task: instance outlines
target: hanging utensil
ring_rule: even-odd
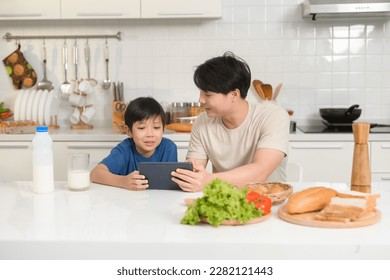
[[[106,67],[106,79],[102,82],[101,86],[103,90],[108,90],[110,88],[111,84],[111,82],[109,78],[109,50],[107,42],[107,40],[104,49],[104,56]]]
[[[40,90],[47,90],[51,91],[54,87],[52,82],[47,79],[46,74],[46,64],[47,60],[46,57],[46,53],[45,40],[43,43],[42,53],[43,59],[43,78],[37,85],[37,89]]]
[[[280,83],[275,89],[272,99],[275,100],[276,100],[276,99],[278,96],[280,92],[282,87],[282,83]]]
[[[112,86],[113,84],[113,95],[114,101],[120,101],[118,100],[117,87],[115,82],[113,82]]]
[[[97,81],[95,79],[91,78],[90,71],[90,49],[88,41],[88,39],[87,38],[86,45],[84,51],[85,56],[85,60],[87,68],[87,79],[92,87],[96,86],[97,85]]]
[[[76,92],[80,91],[78,89],[78,49],[77,40],[76,40],[73,46],[72,51],[72,60],[74,67],[74,80],[71,81],[71,92]]]
[[[266,99],[265,95],[261,87],[262,83],[260,80],[254,80],[252,83],[256,91],[261,99],[264,100]]]
[[[124,85],[122,81],[120,84],[120,101],[124,102]]]
[[[93,89],[90,80],[90,67],[89,69],[90,53],[88,43],[88,39],[85,47],[84,50],[84,55],[86,64],[87,72],[87,79],[82,79],[79,85],[79,90],[84,93],[89,94],[93,92]]]
[[[63,51],[62,54],[64,70],[64,77],[65,81],[63,83],[60,87],[61,97],[64,98],[68,98],[70,94],[71,85],[67,80],[68,59],[68,50],[67,45],[65,40],[63,47]]]

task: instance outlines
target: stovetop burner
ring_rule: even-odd
[[[323,125],[314,125],[302,126],[298,125],[297,128],[303,132],[306,133],[351,133],[353,132],[352,127],[352,123],[343,123],[333,124],[322,121]],[[371,133],[390,133],[390,125],[376,124],[371,124],[372,128],[370,130]]]
[[[307,133],[352,133],[352,125],[348,126],[331,126],[319,125],[311,126],[313,125],[307,126],[298,126],[300,125],[297,126],[302,132]]]

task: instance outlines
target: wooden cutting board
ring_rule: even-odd
[[[262,222],[266,220],[271,216],[271,212],[266,215],[258,218],[255,218],[243,223],[241,223],[237,220],[227,220],[223,221],[220,225],[229,226],[236,226],[243,225],[254,224]],[[201,217],[201,222],[209,224],[206,217]]]
[[[332,228],[351,228],[368,226],[377,223],[381,218],[381,212],[377,209],[367,214],[361,218],[355,221],[346,223],[341,222],[327,221],[323,221],[315,220],[314,217],[318,212],[312,212],[300,214],[289,214],[286,210],[286,205],[284,205],[279,208],[278,212],[278,216],[282,219],[288,222],[300,225],[313,227]]]

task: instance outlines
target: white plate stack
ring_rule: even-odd
[[[52,112],[53,103],[54,95],[54,90],[49,91],[47,90],[25,89],[27,90],[19,90],[16,97],[14,107],[14,121],[32,121],[40,125],[50,126],[50,119]]]

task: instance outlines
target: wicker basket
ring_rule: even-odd
[[[249,183],[244,187],[251,191],[256,191],[268,197],[272,200],[273,204],[278,204],[284,202],[290,195],[293,191],[293,187],[291,185],[278,182],[269,182],[265,183]],[[276,190],[280,189],[280,191]]]

